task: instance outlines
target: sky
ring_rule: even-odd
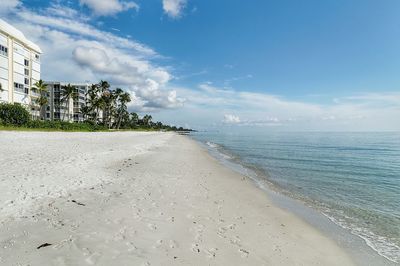
[[[261,128],[267,130],[298,131],[400,131],[400,2],[396,0],[375,1],[367,0],[281,0],[277,1],[257,0],[250,1],[226,0],[62,0],[2,0],[0,7],[0,18],[19,29],[42,48],[42,79],[47,81],[86,82],[94,83],[106,79],[115,87],[120,87],[130,91],[133,100],[128,109],[141,114],[149,113],[157,120],[176,125],[200,129],[226,129]]]

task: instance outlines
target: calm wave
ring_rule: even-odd
[[[252,165],[265,173],[265,177],[285,193],[302,201],[320,211],[332,221],[364,239],[366,243],[381,255],[394,262],[400,263],[400,133],[262,133],[258,132],[234,133],[219,133],[201,132],[194,135],[196,139],[208,144],[211,148],[224,149],[224,154],[229,154],[227,158],[238,159],[245,165]]]

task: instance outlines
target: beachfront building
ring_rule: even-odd
[[[86,95],[89,88],[89,84],[85,83],[78,83],[56,82],[45,82],[47,89],[48,105],[45,107],[46,111],[45,119],[53,121],[58,120],[72,122],[83,122],[85,119],[80,109],[86,105]],[[69,99],[65,99],[63,98],[65,87],[69,85],[75,88],[76,97],[70,97]]]
[[[35,105],[35,100],[38,96],[31,88],[36,82],[40,80],[40,59],[41,51],[40,47],[26,38],[23,33],[0,18],[0,82],[1,86],[0,95],[0,102],[19,103],[29,107],[33,116],[37,117],[39,112]]]

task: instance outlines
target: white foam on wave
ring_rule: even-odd
[[[363,239],[366,244],[375,251],[381,256],[392,262],[396,263],[400,263],[400,248],[397,244],[392,243],[385,237],[380,236],[364,228],[349,225],[348,223],[341,219],[338,219],[329,215],[324,212],[320,212],[327,218],[334,223],[343,228],[350,231],[350,233]]]
[[[209,147],[216,150],[218,154],[222,159],[227,160],[232,160],[233,158],[232,156],[228,155],[229,154],[223,152],[220,145],[209,141],[208,142],[207,140],[206,145]]]
[[[219,145],[212,142],[207,141],[206,143],[209,147],[214,148],[218,148],[219,146]]]

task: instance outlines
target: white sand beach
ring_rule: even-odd
[[[187,137],[169,133],[111,132],[107,133],[11,132],[0,132],[0,265],[354,265],[349,256],[331,240],[296,216],[273,205],[265,192],[255,186],[251,180],[223,166],[194,141]]]

